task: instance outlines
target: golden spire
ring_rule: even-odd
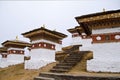
[[[16,41],[18,41],[18,36],[16,36]]]
[[[105,8],[103,8],[103,12],[105,12]]]
[[[45,24],[43,24],[43,28],[45,28]]]
[[[55,31],[56,31],[56,29],[52,30]]]

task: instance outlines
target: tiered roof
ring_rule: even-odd
[[[38,36],[40,37],[40,35],[47,35],[49,38],[51,36],[57,39],[62,39],[68,36],[64,34],[56,31],[55,30],[51,30],[44,28],[46,27],[42,27],[37,29],[35,29],[21,34],[25,37],[27,38],[31,38],[30,39],[35,37],[35,36],[39,37]]]
[[[120,27],[120,10],[113,10],[111,11],[107,11],[96,13],[84,15],[76,17],[75,18],[80,25],[80,28],[81,26],[84,30],[86,34],[90,35],[91,34],[91,30],[94,29],[100,29],[107,28]]]
[[[0,47],[0,53],[5,52],[7,52],[7,48],[5,47]]]
[[[83,33],[85,31],[81,28],[83,27],[77,26],[74,28],[67,29],[68,32],[73,33],[78,33],[79,31],[79,34]]]
[[[12,47],[10,46],[14,47],[18,47],[23,48],[30,46],[31,45],[27,42],[18,40],[8,40],[2,43],[2,45],[6,47]]]

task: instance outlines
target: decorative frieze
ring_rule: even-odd
[[[79,37],[81,36],[77,33],[78,34],[72,34],[72,37]]]
[[[40,43],[36,43],[32,44],[32,45],[31,49],[42,48],[48,49],[55,50],[55,45],[53,44],[48,43],[44,42],[38,42]]]
[[[24,54],[24,51],[22,50],[18,50],[10,49],[12,50],[8,50],[8,54]]]
[[[84,34],[85,35],[79,35],[78,33],[76,34],[72,34],[72,38],[77,37],[81,37],[83,39],[90,39],[91,37],[92,36],[88,36]]]
[[[92,43],[98,43],[111,42],[120,42],[120,32],[114,32],[116,33],[111,33],[97,34],[93,34],[92,37]]]
[[[120,13],[114,13],[110,14],[106,14],[104,15],[94,16],[90,17],[77,20],[80,22],[87,22],[99,20],[108,19],[115,18],[119,18],[120,17]]]

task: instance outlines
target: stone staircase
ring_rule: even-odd
[[[69,55],[69,56],[64,59],[64,60],[60,62],[55,66],[54,65],[53,69],[50,70],[50,72],[61,73],[69,72],[69,70],[73,68],[76,64],[82,60],[82,56],[85,55],[83,54],[87,52],[85,51],[76,51],[78,52],[74,52],[70,54]]]
[[[44,73],[40,73],[39,77],[35,77],[34,80],[73,80],[74,78],[73,76],[70,76],[68,77],[68,76],[63,73],[65,73],[69,72],[72,68],[74,68],[77,64],[81,62],[83,58],[86,53],[89,53],[89,51],[79,51],[79,46],[82,46],[80,45],[76,45],[72,46],[65,47],[61,50],[64,50],[62,52],[67,54],[67,57],[63,58],[60,58],[64,60],[61,60],[57,59],[59,60],[59,63],[55,66],[48,72]],[[72,77],[73,79],[70,79],[68,78]],[[67,78],[69,79],[66,79],[64,79],[64,77]],[[75,79],[78,80],[80,79]]]

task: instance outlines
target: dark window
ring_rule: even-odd
[[[106,35],[105,38],[105,40],[110,40],[110,36],[108,35]]]

